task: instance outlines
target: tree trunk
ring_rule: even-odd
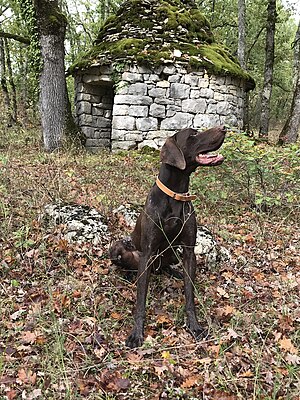
[[[295,65],[297,69],[296,74],[295,72],[296,80],[295,89],[294,93],[291,107],[289,115],[282,131],[280,134],[280,142],[287,143],[295,143],[300,135],[300,64],[299,59],[297,61],[297,56],[299,57],[300,51],[300,20],[299,22],[298,29],[296,34],[295,41],[295,61]]]
[[[259,133],[260,137],[266,137],[268,133],[269,126],[270,102],[272,91],[273,72],[274,60],[275,36],[276,9],[276,0],[268,0],[268,16],[267,20],[266,41],[265,54],[266,54],[264,74],[264,80],[261,98],[261,105],[260,126]]]
[[[64,58],[64,43],[66,27],[66,18],[59,12],[58,0],[35,0],[34,2],[40,39],[41,51],[43,64],[40,79],[40,107],[44,144],[45,150],[51,152],[61,147],[65,131],[66,111],[65,101],[66,93],[65,71]]]
[[[28,89],[26,82],[23,78],[20,83],[19,94],[19,106],[18,110],[20,118],[25,125],[29,123],[27,109],[29,108]],[[24,58],[24,53],[23,51],[20,55],[20,75],[26,77],[24,76],[28,76],[28,58],[25,56]]]
[[[17,122],[17,103],[16,88],[15,83],[13,78],[13,74],[11,62],[10,51],[8,43],[7,38],[4,38],[4,43],[6,54],[6,59],[8,75],[9,82],[11,90],[11,97],[10,112],[12,121],[15,125]]]
[[[294,47],[294,83],[296,83],[298,70],[299,70],[300,58],[300,19],[299,22],[293,45]]]
[[[245,26],[245,19],[246,9],[245,0],[238,0],[238,47],[237,54],[240,65],[244,68],[246,68],[246,64],[245,49],[246,45],[245,38],[246,27]]]
[[[238,44],[237,55],[241,66],[246,70],[246,39],[245,41],[246,33],[246,7],[245,0],[238,0]],[[249,97],[247,93],[244,93],[243,103],[243,130],[248,132],[249,128]]]
[[[0,37],[0,71],[1,85],[1,89],[3,93],[4,102],[7,108],[8,116],[7,125],[10,126],[12,125],[13,121],[11,113],[11,102],[8,90],[7,83],[7,76],[6,78],[7,70],[5,52],[5,48],[4,39]]]

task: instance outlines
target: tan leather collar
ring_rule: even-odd
[[[187,201],[191,201],[196,199],[198,197],[195,195],[191,195],[188,193],[177,193],[172,191],[168,188],[157,178],[156,183],[159,188],[166,194],[172,198],[178,201],[183,201],[183,202]]]

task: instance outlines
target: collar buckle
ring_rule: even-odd
[[[177,193],[172,191],[160,181],[160,180],[157,176],[156,183],[160,190],[161,190],[170,197],[174,199],[175,200],[185,202],[194,200],[198,197],[195,195],[191,195],[188,193]]]

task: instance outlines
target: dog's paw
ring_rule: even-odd
[[[164,268],[163,266],[163,270],[168,276],[181,280],[183,280],[183,274],[175,268],[174,268],[170,266],[165,266]]]
[[[197,341],[203,340],[207,338],[209,336],[209,332],[207,328],[203,328],[200,324],[196,323],[198,324],[193,324],[187,325],[187,328],[192,335],[195,339]]]
[[[125,343],[127,347],[132,348],[140,347],[143,343],[144,339],[143,340],[143,335],[136,332],[137,331],[132,331],[132,332],[128,337]]]

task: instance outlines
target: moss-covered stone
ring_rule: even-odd
[[[248,82],[248,87],[254,87],[254,81],[240,66],[237,60],[224,48],[216,43],[208,21],[198,9],[193,1],[167,0],[128,0],[120,8],[116,14],[108,18],[101,29],[92,49],[82,56],[75,65],[71,67],[71,71],[88,68],[92,63],[106,64],[118,60],[135,61],[139,64],[154,66],[173,61],[181,61],[191,68],[196,70],[204,67],[215,74],[239,76]],[[180,50],[182,56],[174,55],[174,50]]]

